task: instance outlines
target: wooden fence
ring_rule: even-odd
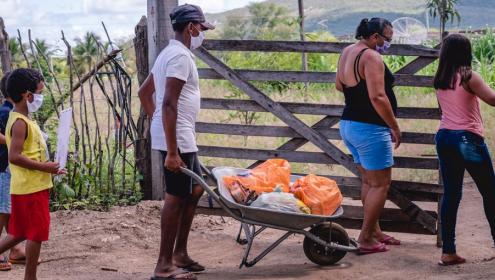
[[[267,159],[279,157],[284,158],[291,162],[341,165],[356,176],[327,176],[337,181],[345,197],[360,198],[360,181],[357,168],[351,157],[328,140],[340,140],[338,128],[331,128],[338,123],[343,109],[343,105],[276,102],[250,83],[250,81],[270,81],[324,83],[334,83],[336,74],[331,72],[273,71],[231,69],[209,51],[289,52],[322,53],[340,53],[349,43],[276,41],[228,40],[208,40],[194,53],[211,68],[199,69],[199,76],[204,79],[226,79],[249,96],[251,100],[206,98],[202,98],[202,109],[241,111],[270,112],[287,126],[270,126],[217,123],[197,123],[197,133],[250,136],[257,137],[290,137],[289,141],[274,150],[249,149],[218,146],[200,146],[200,155],[210,157],[258,160],[255,164],[245,167],[252,167]],[[380,223],[384,230],[389,231],[429,234],[438,234],[438,215],[436,211],[427,211],[418,206],[417,201],[438,202],[442,194],[442,186],[438,184],[393,180],[388,199],[398,206],[398,208],[385,208],[382,212]],[[386,55],[412,56],[416,58],[394,73],[397,86],[422,87],[431,87],[433,78],[429,76],[416,75],[416,73],[437,59],[438,49],[414,45],[393,45]],[[437,158],[411,157],[402,157],[396,156],[394,168],[402,168],[422,170],[438,170],[439,166]],[[398,118],[421,120],[438,120],[441,112],[436,108],[398,107]],[[338,222],[348,228],[360,228],[363,216],[363,209],[359,206],[344,205],[345,214]],[[434,133],[403,132],[403,143],[434,145]],[[224,214],[220,209],[204,200],[200,204],[199,213],[216,214]],[[295,114],[317,115],[323,118],[311,127],[299,119]],[[307,143],[313,143],[321,152],[296,151]]]

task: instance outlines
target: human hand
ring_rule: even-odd
[[[396,128],[392,129],[391,130],[392,142],[396,143],[395,144],[395,149],[396,149],[400,146],[401,142],[402,134],[399,127]]]
[[[173,172],[180,172],[180,167],[186,167],[186,165],[185,164],[177,153],[167,153],[167,154],[164,165],[167,169]]]
[[[43,167],[43,171],[44,171],[51,174],[58,174],[60,166],[61,165],[57,162],[45,162]]]

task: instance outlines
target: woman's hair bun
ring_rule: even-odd
[[[369,22],[368,18],[363,18],[360,23],[356,30],[356,33],[355,38],[359,40],[359,39],[366,38],[370,35],[368,26]]]

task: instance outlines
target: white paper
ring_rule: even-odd
[[[64,169],[66,167],[68,155],[69,147],[70,136],[70,132],[72,120],[72,108],[68,108],[60,113],[59,124],[57,132],[57,147],[55,156],[55,160],[60,164],[60,169]]]

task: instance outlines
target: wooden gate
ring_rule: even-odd
[[[269,112],[285,123],[287,126],[269,126],[216,123],[197,123],[197,133],[274,137],[290,137],[289,141],[274,150],[265,150],[227,147],[223,146],[200,146],[200,156],[257,160],[251,167],[266,159],[280,157],[292,162],[342,165],[356,176],[327,176],[337,181],[345,197],[360,198],[360,182],[357,169],[350,156],[328,140],[340,140],[339,129],[331,127],[338,124],[343,109],[343,105],[276,102],[250,83],[250,81],[278,81],[289,82],[334,83],[336,75],[332,72],[270,71],[231,69],[209,51],[289,52],[312,53],[340,53],[349,43],[237,40],[208,40],[194,53],[211,68],[199,68],[199,76],[204,79],[226,79],[249,96],[251,100],[203,98],[202,109],[249,111],[260,112]],[[399,208],[385,208],[382,212],[380,223],[383,229],[389,231],[429,234],[437,234],[437,212],[424,210],[418,206],[418,201],[439,202],[442,192],[441,184],[393,180],[388,199]],[[395,73],[397,86],[421,87],[431,87],[433,78],[429,76],[416,75],[416,73],[437,59],[438,49],[414,45],[393,45],[386,55],[411,56],[417,57]],[[436,157],[418,157],[395,157],[395,168],[402,168],[422,170],[438,170],[439,166]],[[436,120],[440,118],[440,111],[436,108],[398,107],[398,118],[421,120]],[[363,216],[363,210],[361,206],[344,205],[345,214],[339,221],[345,228],[360,228]],[[403,144],[434,144],[434,133],[403,132]],[[294,114],[321,115],[321,120],[310,126],[298,118]],[[216,206],[201,201],[199,213],[223,214]],[[307,143],[313,143],[321,152],[296,151]]]

